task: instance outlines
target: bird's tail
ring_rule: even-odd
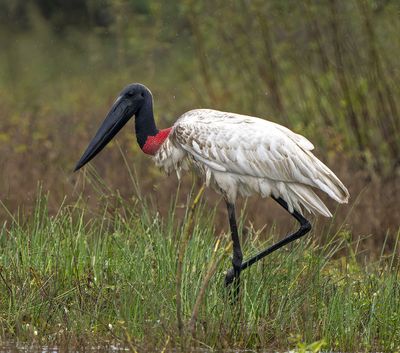
[[[314,156],[317,169],[317,174],[313,179],[316,187],[317,187],[326,193],[333,199],[340,203],[347,203],[349,198],[349,193],[347,189],[344,185],[339,179],[328,167],[315,157]]]
[[[331,218],[332,214],[322,201],[315,193],[311,187],[315,187],[325,192],[333,199],[340,203],[347,203],[349,198],[349,193],[347,189],[332,171],[324,164],[313,155],[310,153],[310,157],[313,158],[313,163],[314,167],[309,176],[313,183],[308,185],[297,183],[290,183],[286,184],[286,198],[289,200],[288,204],[290,208],[293,208],[302,213],[302,206],[308,211],[315,214],[317,213]]]
[[[302,184],[293,183],[289,183],[285,185],[285,191],[286,195],[281,194],[286,202],[288,203],[289,209],[292,213],[293,209],[294,209],[301,213],[303,208],[309,212],[315,214],[320,214],[326,217],[332,217],[332,214],[323,202],[315,193],[310,186]]]

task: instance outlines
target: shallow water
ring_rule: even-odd
[[[30,345],[28,344],[21,344],[14,342],[0,342],[0,353],[4,353],[8,352],[12,353],[14,352],[37,353],[60,353],[89,352],[110,353],[125,352],[129,352],[129,348],[113,345],[107,347],[103,346],[79,347],[70,348],[67,346],[62,347],[56,346],[42,346],[35,344]]]
[[[0,353],[6,352],[15,353],[13,352],[38,353],[66,353],[89,352],[109,353],[126,352],[130,352],[129,348],[119,346],[111,345],[108,347],[101,346],[83,347],[79,347],[70,348],[67,346],[62,347],[54,346],[40,346],[36,344],[29,345],[27,344],[21,344],[14,342],[0,342]],[[186,352],[197,353],[210,353],[214,352],[225,353],[254,353],[257,351],[249,350],[233,350],[216,351],[205,349],[195,348]],[[172,353],[182,352],[176,349],[172,349],[165,352]],[[272,353],[272,351],[268,352],[267,351],[261,352],[258,351],[258,353]],[[287,351],[282,353],[292,353]],[[147,353],[153,353],[148,351]]]
[[[103,346],[78,347],[70,348],[67,346],[42,346],[35,344],[30,345],[28,344],[21,344],[10,341],[8,342],[0,342],[0,353],[12,353],[16,352],[35,353],[67,353],[90,352],[108,353],[129,352],[129,348],[115,345]],[[280,353],[277,351],[262,351],[229,349],[221,351],[217,351],[199,348],[195,348],[192,350],[186,350],[186,352],[195,353],[213,353],[215,352],[224,353]],[[171,349],[166,351],[166,353],[177,353],[181,351],[177,349]],[[281,351],[281,353],[295,353],[295,351]],[[332,352],[324,352],[327,353],[334,353]],[[153,353],[149,351],[146,353]]]

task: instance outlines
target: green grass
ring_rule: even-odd
[[[176,205],[171,206],[170,215],[165,219],[160,218],[148,202],[136,200],[126,202],[117,198],[110,202],[104,202],[103,212],[95,214],[84,206],[83,200],[72,206],[62,205],[57,214],[48,215],[46,197],[39,197],[33,215],[26,219],[22,216],[3,226],[0,232],[0,333],[2,337],[30,342],[62,344],[66,342],[80,344],[119,342],[134,349],[174,347],[183,344],[194,346],[218,348],[286,349],[296,347],[301,351],[311,342],[315,351],[323,343],[323,349],[339,351],[394,351],[400,349],[400,292],[398,250],[394,249],[391,256],[383,256],[376,262],[369,262],[355,250],[358,246],[349,243],[349,234],[343,229],[336,233],[317,235],[327,240],[316,246],[315,234],[273,254],[242,274],[242,293],[238,307],[231,306],[223,286],[224,272],[230,266],[229,234],[216,235],[213,226],[214,210],[206,210],[201,201],[191,219],[176,220]],[[191,222],[194,226],[187,231],[190,236],[183,263],[181,295],[182,300],[183,336],[179,335],[177,326],[176,291],[177,256],[184,225]],[[248,228],[244,248],[245,255],[253,254],[282,235],[274,230],[264,241],[259,232]],[[194,304],[202,287],[206,290],[199,309],[194,339],[188,328]],[[212,275],[209,285],[204,287],[204,276]],[[210,268],[210,261],[217,265],[215,273]]]

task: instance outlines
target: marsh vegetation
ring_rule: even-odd
[[[118,92],[129,82],[143,82],[153,91],[157,124],[162,128],[169,126],[184,112],[194,108],[206,107],[263,117],[285,125],[309,138],[317,146],[316,154],[334,170],[350,189],[352,204],[357,210],[348,221],[350,229],[358,235],[374,234],[371,245],[379,247],[389,230],[392,243],[398,230],[399,168],[400,142],[399,129],[399,40],[398,2],[357,0],[345,2],[334,0],[323,2],[263,1],[157,2],[111,0],[97,3],[84,0],[57,6],[50,1],[34,1],[29,7],[18,1],[0,1],[2,55],[0,59],[0,132],[1,198],[11,211],[34,205],[37,180],[42,182],[45,190],[51,190],[50,208],[56,207],[65,195],[77,197],[83,189],[71,171],[81,153]],[[158,197],[160,213],[166,215],[171,194],[163,190],[174,190],[177,184],[175,178],[165,179],[140,152],[130,126],[119,135],[118,142],[130,165],[136,166],[142,190]],[[115,144],[93,163],[112,190],[118,189],[125,198],[132,194],[118,146]],[[276,220],[281,225],[286,223],[286,215],[275,210],[264,212],[265,203],[252,199],[248,207],[257,228]],[[347,207],[338,210],[341,220],[348,212]],[[184,185],[187,191],[192,186],[189,179]],[[209,198],[211,206],[217,201]]]
[[[161,218],[152,205],[136,198],[128,202],[117,196],[104,201],[102,210],[95,214],[80,200],[74,205],[61,205],[55,215],[49,215],[47,198],[42,195],[37,201],[33,215],[27,219],[16,217],[1,229],[0,294],[1,336],[29,342],[80,345],[116,343],[139,351],[169,348],[184,345],[195,347],[254,349],[300,347],[310,343],[328,350],[347,351],[394,351],[400,347],[400,302],[399,259],[396,255],[399,237],[391,254],[383,254],[373,263],[358,249],[362,239],[354,244],[346,228],[328,228],[321,234],[312,233],[310,237],[271,255],[259,264],[243,272],[241,297],[236,306],[232,304],[223,283],[224,271],[230,268],[230,234],[214,232],[215,210],[211,210],[200,200],[193,210],[193,196],[188,196],[185,217],[177,223],[175,218],[176,210],[182,206],[171,203],[169,216]],[[254,254],[281,236],[277,230],[272,230],[264,239],[256,229],[248,228],[244,240],[244,251],[246,255]],[[178,254],[183,247],[182,269],[178,294],[176,290]],[[182,248],[185,231],[190,235]],[[177,315],[183,324],[178,326]]]
[[[399,221],[400,91],[399,1],[339,0],[321,1],[186,1],[150,2],[135,0],[79,1],[69,2],[37,1],[0,1],[0,74],[0,336],[27,342],[80,345],[118,343],[135,350],[166,349],[187,344],[192,347],[269,349],[290,347],[344,351],[394,351],[400,349]],[[332,220],[315,219],[311,236],[277,252],[243,274],[242,296],[236,309],[230,305],[223,287],[224,271],[230,267],[228,226],[224,207],[212,191],[206,194],[189,217],[194,196],[201,184],[187,175],[179,185],[174,176],[164,177],[138,149],[132,128],[123,130],[116,141],[81,174],[71,174],[74,165],[120,88],[131,82],[143,82],[153,91],[157,124],[162,128],[172,125],[178,116],[190,109],[207,107],[257,116],[281,123],[306,136],[317,146],[316,154],[344,181],[352,196],[349,206],[336,209],[328,202],[335,216]],[[264,200],[253,199],[242,202],[241,231],[246,256],[275,241],[294,226],[283,211]]]

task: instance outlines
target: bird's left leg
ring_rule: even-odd
[[[240,274],[242,266],[242,261],[243,257],[239,238],[235,213],[235,208],[232,203],[226,202],[229,219],[231,234],[233,245],[233,255],[232,262],[233,268],[226,274],[225,281],[225,285],[228,286],[234,281],[234,286],[235,286],[233,290],[234,296],[237,299],[240,289]]]

